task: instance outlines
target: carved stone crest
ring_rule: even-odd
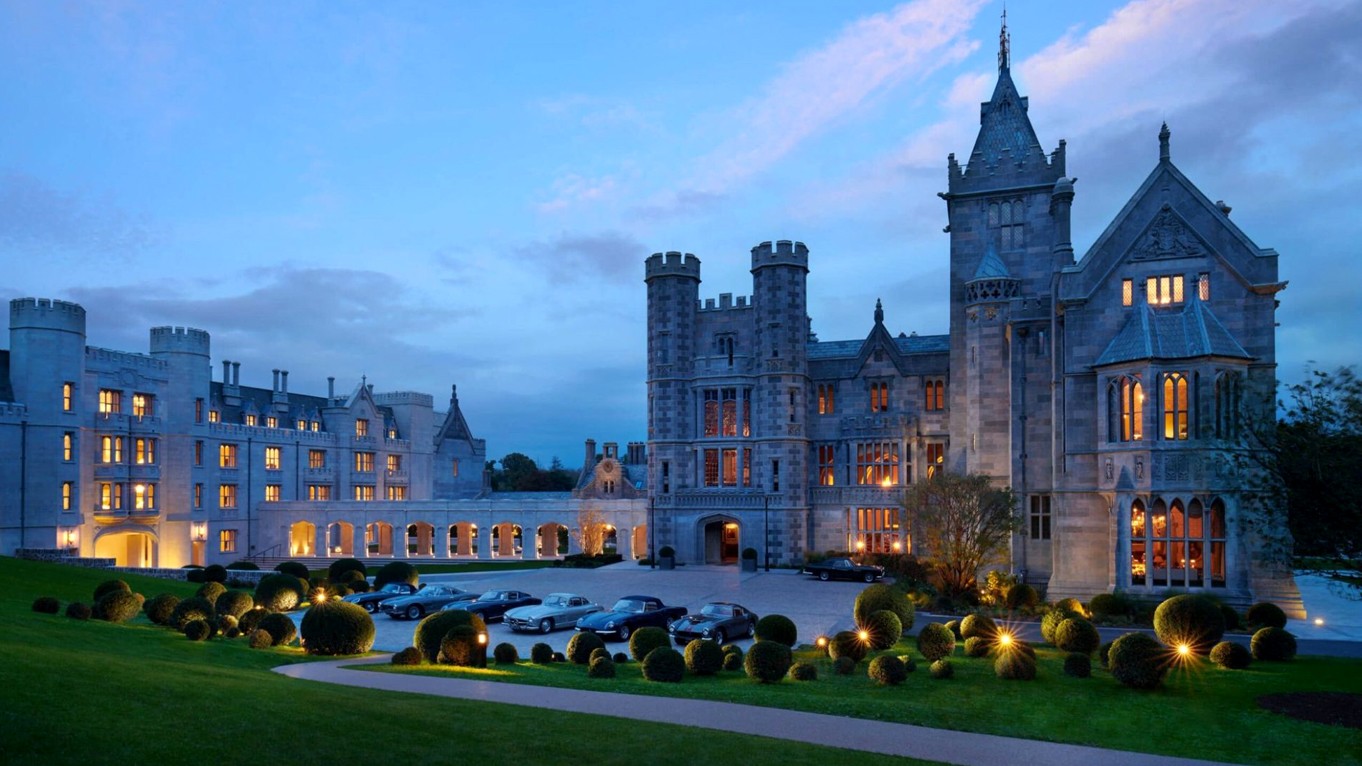
[[[1150,259],[1173,258],[1204,255],[1205,250],[1196,236],[1180,217],[1166,204],[1155,217],[1150,225],[1131,248],[1132,257],[1138,259]]]

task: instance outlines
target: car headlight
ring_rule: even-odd
[[[703,637],[709,637],[711,634],[711,630],[713,630],[709,627],[706,627],[702,632]]]
[[[616,623],[612,620],[613,621],[608,621],[605,625],[605,629],[612,629],[616,627]]]

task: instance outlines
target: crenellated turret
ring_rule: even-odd
[[[70,410],[78,410],[83,375],[86,334],[86,311],[81,305],[65,301],[29,297],[10,301],[10,375],[15,401],[26,404],[32,422],[50,422],[64,411],[64,386],[69,383],[73,399]]]

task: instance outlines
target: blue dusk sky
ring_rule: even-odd
[[[42,296],[81,302],[88,311],[90,345],[145,352],[148,327],[186,324],[211,332],[214,360],[240,360],[242,384],[269,387],[272,368],[290,369],[290,390],[324,395],[328,375],[347,393],[365,376],[380,390],[430,391],[442,410],[454,383],[470,425],[495,459],[514,451],[579,465],[582,441],[645,440],[643,258],[658,250],[693,251],[703,262],[701,297],[750,294],[749,249],[762,240],[799,239],[810,246],[809,311],[821,340],[864,338],[880,297],[890,332],[946,333],[948,237],[943,232],[947,153],[967,158],[995,79],[1001,2],[798,2],[8,2],[0,4],[0,209],[1,297]],[[1279,374],[1297,381],[1311,361],[1324,369],[1362,361],[1359,337],[1362,170],[1362,5],[1354,0],[1149,0],[1067,3],[1014,0],[1007,5],[1015,77],[1045,151],[1067,138],[1069,174],[1078,178],[1073,231],[1082,255],[1156,164],[1159,124],[1171,127],[1173,161],[1211,198],[1233,206],[1232,218],[1259,245],[1280,251]]]

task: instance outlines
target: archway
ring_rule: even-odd
[[[290,556],[313,556],[316,537],[316,525],[306,521],[300,521],[290,525],[289,542]]]
[[[732,564],[738,562],[741,531],[739,521],[730,517],[718,517],[703,522],[702,550],[705,564]]]
[[[507,522],[503,522],[494,526],[492,530],[492,557],[512,557],[522,555],[522,530],[520,526]]]
[[[648,555],[647,540],[647,529],[646,525],[639,525],[634,527],[632,533],[631,552],[634,559],[642,558]]]
[[[393,556],[393,530],[391,525],[385,522],[372,522],[365,526],[366,551],[368,556]]]
[[[618,553],[618,530],[614,525],[606,524],[604,530],[602,553],[608,555]]]
[[[556,522],[548,522],[538,527],[536,531],[536,550],[538,558],[545,559],[558,557],[567,553],[568,539],[568,527]]]
[[[449,526],[449,552],[451,556],[460,557],[476,557],[478,553],[478,526],[470,522],[458,522]]]
[[[97,535],[95,543],[95,557],[114,559],[116,566],[149,568],[156,565],[157,555],[157,539],[151,532],[135,531],[111,531]]]
[[[434,555],[434,527],[428,522],[417,522],[407,526],[406,544],[408,555],[429,557]]]
[[[341,521],[328,524],[327,541],[327,547],[329,555],[349,557],[353,556],[353,544],[354,528],[352,524]]]

